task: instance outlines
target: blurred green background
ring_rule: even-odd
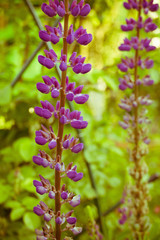
[[[46,125],[53,124],[54,118],[47,122],[34,114],[34,106],[40,105],[39,101],[47,98],[36,90],[36,82],[42,81],[41,76],[45,74],[51,76],[59,77],[54,69],[49,71],[40,65],[37,60],[38,53],[29,66],[14,85],[13,82],[23,65],[35,50],[40,42],[38,35],[39,30],[25,2],[21,0],[0,0],[0,51],[1,55],[0,74],[0,198],[0,240],[28,240],[35,239],[34,229],[41,227],[41,219],[32,212],[33,206],[37,205],[41,199],[52,206],[53,202],[45,196],[38,196],[33,185],[33,179],[38,179],[40,174],[54,182],[54,174],[52,170],[36,166],[32,163],[32,156],[38,153],[39,148],[34,141],[34,132],[40,128],[41,122]],[[78,225],[84,227],[84,233],[75,239],[87,240],[89,238],[86,228],[89,219],[89,215],[86,209],[87,205],[91,206],[93,217],[98,219],[98,212],[96,204],[97,196],[102,214],[108,209],[117,203],[121,198],[124,187],[129,180],[128,171],[130,164],[127,152],[126,133],[117,123],[123,118],[123,110],[119,109],[118,104],[125,93],[118,91],[118,78],[121,74],[117,67],[123,54],[118,51],[118,46],[125,36],[133,34],[120,31],[120,25],[125,23],[125,17],[132,16],[136,13],[128,13],[123,7],[121,0],[90,0],[92,11],[86,19],[81,19],[82,24],[87,31],[93,34],[93,42],[85,47],[72,45],[69,49],[69,55],[74,48],[80,54],[87,57],[86,61],[93,65],[92,71],[84,76],[75,74],[69,69],[68,73],[70,81],[74,81],[78,84],[85,84],[84,91],[90,95],[89,101],[84,106],[72,105],[76,109],[81,110],[84,117],[89,123],[88,127],[80,133],[86,146],[84,152],[76,155],[66,151],[63,156],[65,162],[74,161],[80,171],[84,171],[84,177],[82,181],[75,183],[67,180],[69,190],[81,195],[81,205],[75,209],[75,214],[78,218]],[[145,88],[143,92],[145,94],[149,92],[154,102],[149,108],[148,116],[152,119],[152,123],[149,127],[150,131],[151,142],[146,160],[149,167],[149,176],[156,173],[160,173],[160,83],[160,74],[159,70],[160,62],[160,11],[150,14],[159,27],[154,33],[146,34],[153,37],[153,43],[159,48],[153,53],[148,54],[155,60],[154,68],[148,72],[155,81],[155,85],[149,88]],[[160,193],[159,180],[149,184],[151,196],[150,209],[151,228],[149,240],[160,240]],[[111,240],[123,240],[132,235],[126,225],[122,226],[118,224],[119,212],[115,210],[102,218],[105,235],[104,239]],[[35,11],[43,25],[53,25],[56,18],[50,19],[44,15],[40,7],[42,0],[31,0]],[[92,172],[97,192],[92,187],[88,172],[88,165]],[[59,57],[62,44],[61,40],[60,43],[53,47]],[[76,136],[77,132],[67,125],[66,130]],[[79,25],[78,17],[74,23],[75,30]],[[52,129],[57,130],[56,122]],[[55,105],[54,99],[49,100]],[[73,22],[72,16],[69,23]],[[46,46],[42,46],[41,52]]]

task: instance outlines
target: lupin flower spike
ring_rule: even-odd
[[[78,153],[83,150],[83,143],[79,143],[79,139],[64,134],[64,126],[67,124],[76,129],[82,129],[87,127],[88,122],[84,121],[80,111],[75,110],[71,112],[65,106],[66,99],[69,101],[74,101],[78,104],[83,104],[88,101],[89,96],[82,93],[83,85],[75,87],[76,83],[74,82],[69,82],[67,74],[68,68],[72,68],[73,72],[77,74],[85,74],[91,70],[91,64],[84,63],[86,57],[78,56],[76,52],[72,53],[68,60],[68,44],[72,44],[75,40],[78,44],[87,45],[92,41],[92,35],[87,33],[86,29],[82,27],[75,31],[72,24],[69,28],[68,24],[69,16],[72,15],[75,17],[80,16],[84,17],[88,15],[90,11],[90,7],[89,4],[84,4],[84,0],[80,0],[79,3],[75,0],[69,6],[69,0],[65,0],[61,1],[57,0],[49,0],[49,4],[43,3],[41,9],[47,16],[52,17],[58,15],[63,18],[64,16],[64,27],[59,22],[59,26],[53,28],[47,25],[45,26],[46,30],[42,30],[38,33],[41,40],[55,44],[59,42],[60,38],[63,38],[63,48],[59,59],[53,49],[48,50],[44,50],[45,56],[41,55],[38,56],[38,60],[40,64],[49,69],[52,69],[58,62],[61,73],[61,83],[54,77],[42,76],[44,83],[38,82],[36,86],[39,91],[44,94],[48,94],[51,93],[51,98],[59,98],[59,99],[54,107],[48,100],[41,101],[41,106],[35,106],[35,112],[37,115],[46,119],[54,118],[58,120],[58,133],[54,132],[51,125],[49,129],[42,125],[41,126],[41,130],[36,131],[35,142],[40,145],[48,145],[49,150],[56,149],[56,154],[51,156],[44,151],[40,150],[38,155],[33,157],[33,162],[36,164],[45,168],[49,167],[55,171],[55,181],[53,186],[48,179],[46,179],[40,175],[40,181],[36,180],[33,181],[37,193],[41,195],[47,194],[49,198],[55,200],[55,209],[53,210],[42,201],[32,210],[39,216],[43,216],[45,223],[42,230],[36,230],[37,240],[46,240],[48,239],[61,240],[61,232],[70,231],[77,236],[82,230],[82,228],[76,226],[77,219],[72,215],[74,211],[73,210],[67,213],[61,213],[61,205],[67,203],[74,208],[80,204],[80,195],[75,195],[67,190],[67,188],[64,183],[61,187],[61,177],[67,177],[75,183],[83,178],[83,173],[77,171],[77,166],[70,163],[66,167],[62,157],[63,150],[69,150],[73,153]],[[51,219],[55,222],[53,225],[49,223]],[[73,238],[65,236],[64,240]]]
[[[129,137],[129,141],[132,145],[132,149],[130,151],[130,157],[133,164],[132,168],[130,170],[130,174],[134,180],[135,185],[129,186],[125,203],[126,207],[120,210],[122,216],[118,223],[124,224],[127,219],[133,233],[133,238],[137,240],[143,240],[149,229],[149,219],[147,215],[148,211],[148,202],[149,198],[147,182],[144,177],[148,170],[143,158],[143,156],[147,154],[147,146],[150,141],[147,135],[147,129],[145,124],[151,123],[146,116],[146,106],[151,104],[151,100],[149,99],[149,95],[145,96],[140,96],[140,88],[153,85],[153,81],[147,70],[147,75],[143,75],[139,69],[149,69],[153,67],[154,61],[148,58],[141,57],[141,53],[153,51],[156,47],[151,45],[151,39],[147,38],[141,38],[141,31],[148,33],[148,32],[153,31],[157,28],[150,17],[146,17],[149,11],[154,12],[158,10],[158,4],[155,4],[153,0],[127,0],[123,5],[127,10],[134,9],[137,11],[138,15],[136,20],[131,18],[126,20],[126,25],[122,25],[121,28],[125,32],[133,30],[136,36],[132,37],[131,39],[125,38],[123,43],[119,47],[119,51],[134,51],[134,57],[125,57],[118,66],[119,70],[126,74],[119,79],[120,84],[119,89],[123,91],[129,88],[132,93],[128,98],[128,96],[121,100],[120,107],[126,111],[122,121],[120,123],[121,128],[128,130]]]

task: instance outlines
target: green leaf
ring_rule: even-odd
[[[8,185],[0,184],[0,204],[5,202],[9,197],[11,193],[11,187]]]
[[[28,210],[33,210],[33,208],[36,204],[37,206],[38,200],[38,199],[31,197],[27,196],[29,197],[25,197],[22,201],[22,203],[27,209]]]
[[[41,222],[39,217],[32,212],[28,212],[24,214],[23,219],[24,222],[28,229],[33,230],[33,231],[40,226]]]
[[[5,86],[4,88],[0,89],[0,105],[5,105],[9,103],[11,99],[11,89],[10,85]]]
[[[9,201],[7,201],[5,205],[6,208],[20,208],[21,206],[20,202],[11,200]]]
[[[13,209],[11,212],[10,217],[12,221],[14,221],[20,219],[23,215],[25,211],[25,208],[21,207],[19,208]]]
[[[19,153],[23,160],[27,162],[31,161],[32,157],[32,156],[36,154],[36,146],[35,142],[32,139],[25,137],[21,138],[19,138],[14,144],[14,149],[19,152]]]

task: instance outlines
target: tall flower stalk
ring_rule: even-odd
[[[53,49],[48,50],[44,50],[46,57],[40,55],[38,58],[39,63],[51,70],[58,62],[61,73],[61,83],[54,77],[42,76],[44,83],[37,83],[37,89],[42,93],[47,94],[51,92],[51,98],[59,98],[55,107],[48,101],[41,101],[42,107],[35,107],[35,113],[41,117],[46,119],[55,118],[58,120],[58,131],[56,135],[53,130],[51,125],[49,129],[42,125],[42,129],[36,132],[36,136],[35,140],[37,144],[44,145],[47,143],[50,150],[56,148],[56,154],[52,156],[45,152],[40,150],[40,152],[37,156],[33,156],[33,162],[44,167],[49,167],[55,171],[55,183],[53,185],[46,179],[40,175],[40,181],[34,180],[33,184],[36,188],[37,193],[42,195],[47,193],[50,199],[54,199],[55,203],[55,208],[54,210],[48,207],[45,203],[41,201],[40,204],[34,207],[34,212],[40,216],[44,215],[44,227],[40,230],[36,230],[37,240],[44,240],[51,239],[62,240],[62,233],[69,230],[76,234],[80,233],[82,229],[81,227],[76,227],[76,218],[72,216],[74,211],[72,210],[66,213],[61,213],[61,205],[68,202],[73,207],[80,205],[80,195],[76,196],[68,191],[66,185],[61,183],[62,178],[67,177],[75,182],[81,180],[83,176],[83,173],[77,171],[77,166],[70,163],[66,166],[62,158],[63,151],[67,149],[74,153],[79,153],[83,148],[83,143],[78,143],[79,139],[64,134],[64,126],[67,124],[76,129],[83,129],[87,127],[88,122],[83,120],[80,111],[71,111],[65,107],[66,99],[69,101],[74,101],[78,104],[83,104],[88,100],[89,96],[86,94],[82,94],[83,84],[75,88],[75,82],[69,82],[69,79],[67,75],[67,69],[72,68],[73,72],[77,74],[81,73],[84,74],[91,70],[91,64],[84,64],[85,57],[77,56],[77,52],[73,52],[68,61],[68,44],[72,44],[73,40],[82,45],[86,45],[90,43],[92,39],[92,35],[87,33],[86,29],[79,27],[75,32],[71,24],[69,28],[69,15],[76,17],[79,15],[85,17],[90,12],[90,8],[89,4],[84,4],[84,0],[81,0],[79,3],[75,0],[69,6],[69,0],[60,1],[56,0],[49,0],[49,6],[45,3],[42,4],[42,10],[47,16],[52,17],[58,15],[64,19],[64,26],[63,28],[60,22],[58,28],[54,27],[46,26],[46,31],[43,30],[39,32],[39,36],[45,43],[49,41],[56,45],[62,37],[63,39],[63,47],[61,51],[61,55],[59,59]],[[64,240],[68,240],[73,238],[65,236]],[[54,224],[48,224],[51,220]]]
[[[148,211],[148,202],[149,198],[147,181],[145,180],[145,176],[148,170],[143,158],[148,152],[147,146],[150,141],[147,135],[147,129],[146,124],[150,123],[150,121],[146,115],[147,111],[146,106],[150,105],[153,102],[149,99],[149,95],[142,96],[142,91],[145,86],[150,86],[154,83],[149,74],[144,76],[142,70],[152,68],[154,63],[149,57],[145,57],[146,53],[147,52],[155,50],[155,46],[151,46],[151,39],[141,37],[141,33],[142,31],[147,33],[155,30],[157,27],[152,21],[150,17],[145,17],[150,12],[148,11],[154,12],[158,10],[158,4],[154,4],[152,0],[149,1],[145,0],[129,0],[123,4],[127,10],[137,10],[137,19],[126,19],[126,25],[122,25],[121,28],[124,31],[134,31],[136,35],[130,39],[126,38],[124,39],[124,43],[120,45],[119,50],[122,51],[127,51],[134,50],[134,57],[125,57],[119,65],[118,63],[118,68],[126,74],[123,77],[119,79],[120,83],[119,87],[121,91],[127,90],[127,96],[123,99],[121,101],[120,107],[126,111],[122,121],[120,123],[121,127],[128,130],[129,137],[128,140],[132,145],[132,149],[130,151],[130,157],[133,164],[132,168],[130,170],[130,174],[134,180],[134,184],[128,188],[126,192],[127,193],[126,200],[127,208],[121,209],[122,217],[119,224],[123,224],[129,216],[129,224],[133,233],[134,239],[139,240],[139,239],[143,240],[147,231],[149,230],[149,219],[147,215]],[[128,89],[131,89],[132,94]]]

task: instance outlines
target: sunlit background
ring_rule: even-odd
[[[129,182],[128,171],[130,164],[128,154],[126,150],[128,146],[126,139],[127,135],[125,130],[121,129],[118,123],[122,118],[124,112],[118,106],[120,100],[125,94],[118,89],[118,78],[122,75],[116,67],[124,53],[118,51],[118,46],[126,35],[130,37],[132,33],[125,33],[120,30],[120,25],[125,23],[128,13],[123,7],[122,0],[89,0],[92,9],[90,15],[84,19],[77,18],[74,23],[72,16],[69,22],[74,24],[74,28],[78,28],[81,23],[88,32],[93,34],[93,41],[87,46],[70,45],[69,54],[74,50],[87,58],[86,62],[91,63],[93,67],[92,71],[84,76],[75,74],[69,69],[68,74],[71,81],[75,81],[77,85],[84,84],[84,92],[90,95],[89,101],[83,106],[73,104],[74,109],[81,110],[83,116],[89,123],[88,127],[80,133],[85,145],[85,151],[76,156],[66,151],[64,155],[64,162],[73,161],[84,174],[83,180],[77,183],[67,180],[69,190],[81,195],[81,205],[75,209],[75,214],[78,218],[78,225],[84,227],[84,232],[74,239],[88,240],[89,238],[86,227],[90,217],[86,206],[91,206],[92,214],[96,220],[98,216],[96,201],[98,197],[100,210],[103,215],[102,219],[105,239],[110,240],[123,240],[131,236],[127,225],[122,226],[118,225],[119,214],[117,208],[109,214],[104,214],[121,199],[124,187]],[[49,99],[55,105],[55,100],[36,91],[36,82],[42,81],[41,76],[46,75],[58,77],[57,73],[54,69],[48,70],[40,65],[37,60],[38,52],[20,78],[18,75],[24,65],[40,44],[40,40],[38,36],[39,29],[27,5],[25,0],[0,0],[0,51],[1,55],[0,72],[0,198],[0,240],[30,240],[35,239],[34,229],[41,227],[41,219],[32,212],[33,206],[37,205],[41,199],[52,206],[53,202],[45,196],[38,196],[33,185],[33,179],[38,179],[39,173],[54,182],[54,171],[36,166],[32,161],[32,156],[38,153],[39,147],[34,143],[35,130],[40,129],[41,122],[47,126],[54,123],[53,128],[56,133],[57,123],[53,118],[46,122],[34,114],[34,107],[40,105],[39,101]],[[147,73],[151,75],[155,82],[154,86],[143,89],[142,94],[149,93],[154,102],[148,109],[148,115],[153,122],[149,126],[151,142],[146,160],[149,167],[148,179],[154,173],[160,174],[160,54],[160,10],[156,13],[152,13],[151,16],[159,27],[155,32],[146,34],[153,38],[152,42],[159,49],[148,54],[155,60],[154,68]],[[154,240],[160,239],[160,182],[157,180],[149,184],[151,196],[150,209],[151,230],[149,239]],[[41,10],[42,0],[30,0],[39,19],[43,25],[53,25],[56,18],[48,19]],[[60,57],[62,41],[53,48]],[[94,189],[88,171],[88,165],[91,170],[95,183]],[[65,131],[77,135],[76,131],[67,126]],[[43,45],[39,52],[43,54],[43,50],[47,46]],[[135,12],[131,12],[129,17],[135,17]],[[68,210],[67,206],[64,211]]]

